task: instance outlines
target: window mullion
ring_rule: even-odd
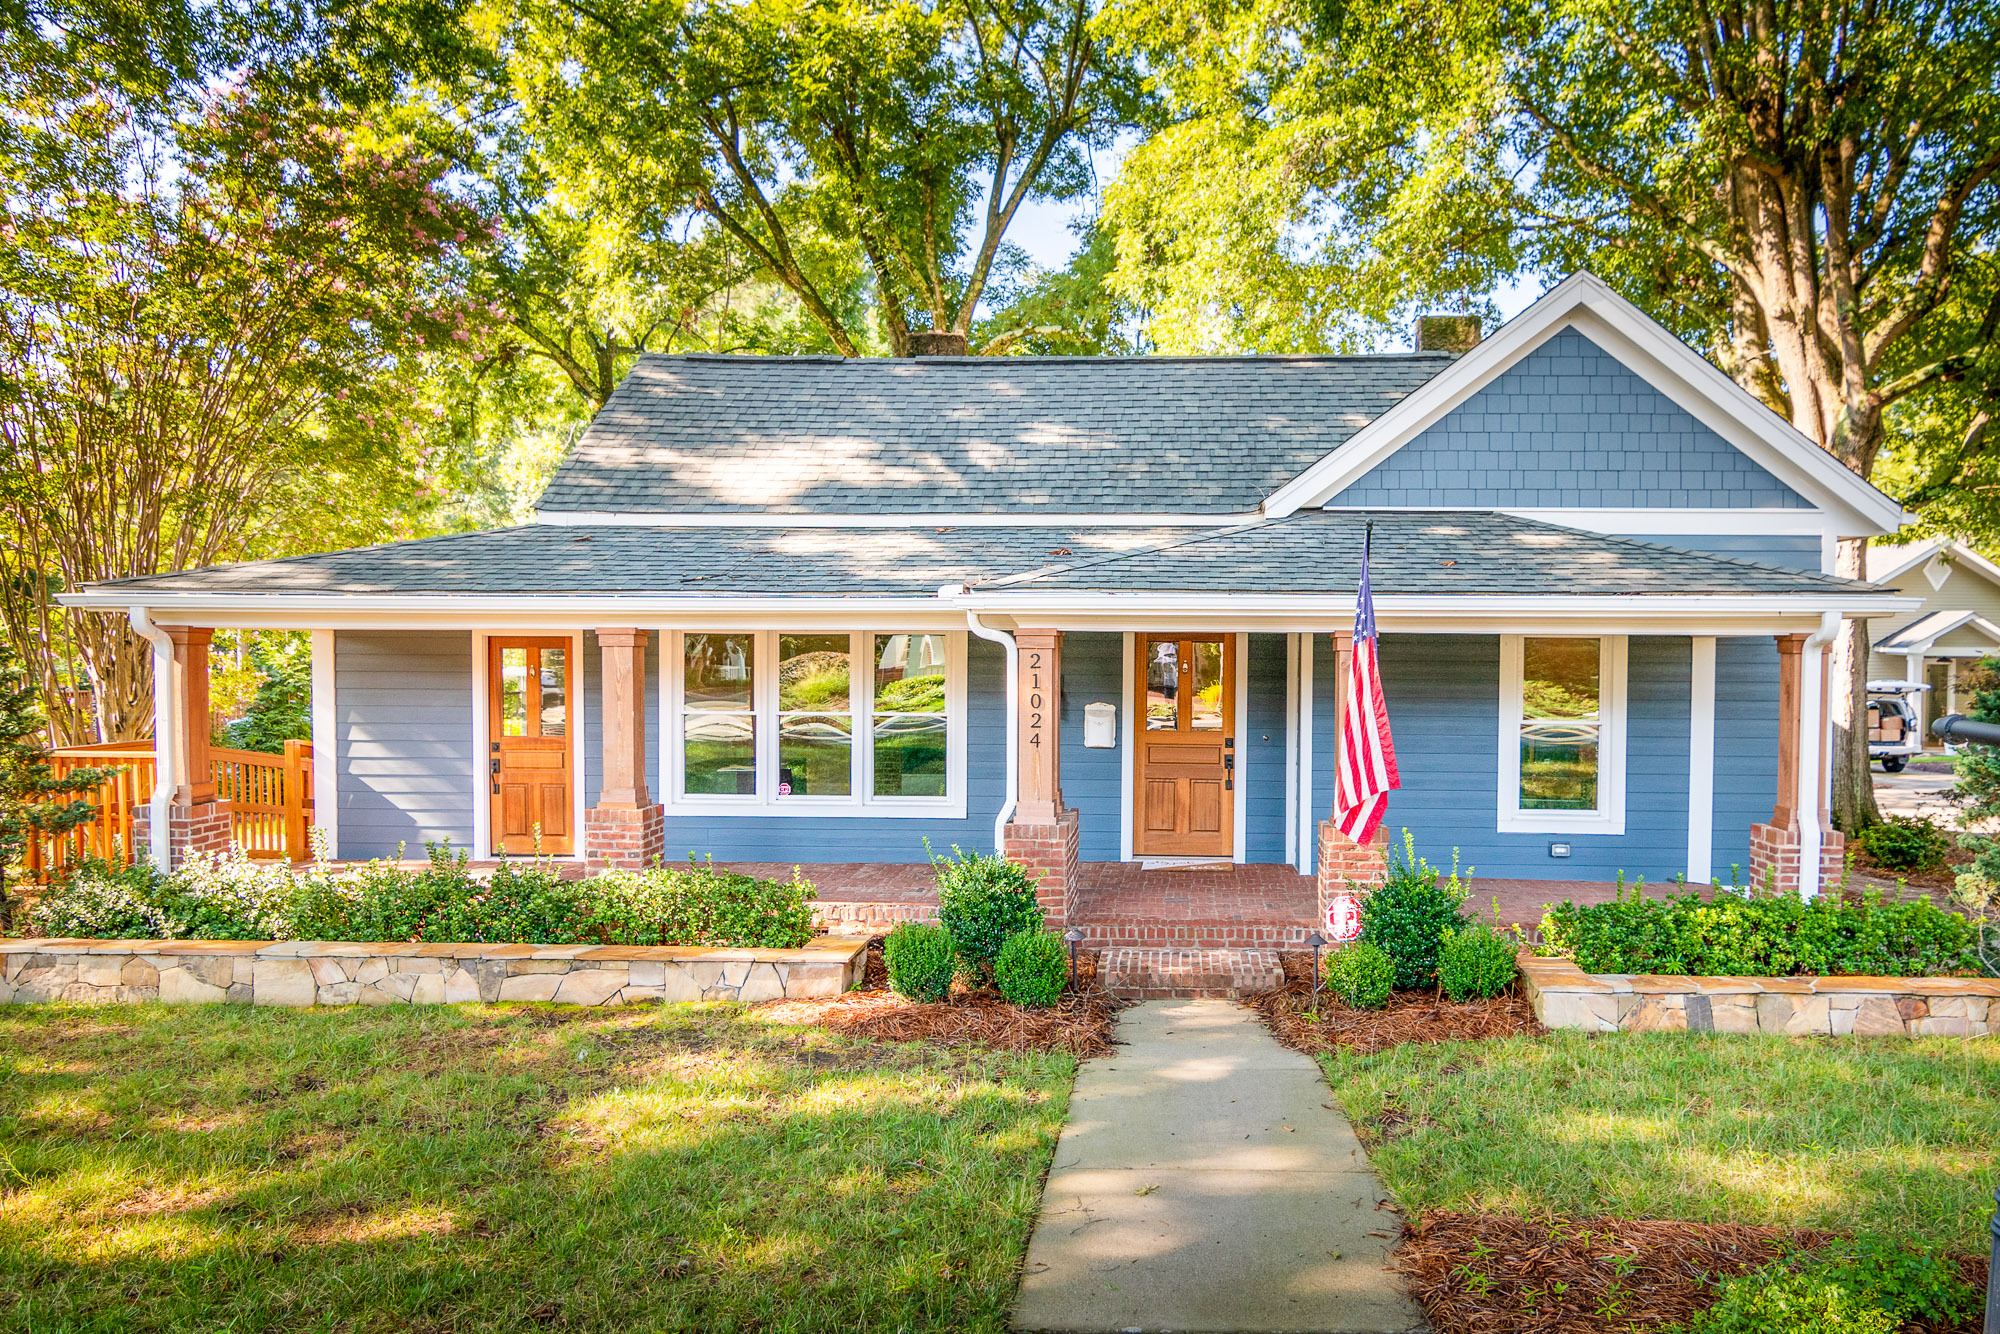
[[[777,659],[778,631],[761,631],[756,634],[757,651],[754,655],[752,701],[756,742],[757,790],[760,804],[770,805],[776,802],[778,771],[778,664]]]

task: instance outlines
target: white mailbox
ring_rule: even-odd
[[[1116,708],[1112,703],[1094,702],[1086,705],[1084,711],[1084,745],[1088,748],[1114,748],[1116,744]]]

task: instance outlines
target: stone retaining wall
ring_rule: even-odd
[[[1586,974],[1567,959],[1523,955],[1519,960],[1525,991],[1537,1018],[1547,1027],[1597,1032],[1698,1031],[1787,1034],[1984,1036],[2000,1030],[2000,980],[1981,978],[1894,978],[1846,976],[1767,978]]]
[[[0,940],[0,1003],[76,1002],[223,1002],[300,1007],[318,1005],[543,1001],[598,1006],[644,1001],[761,1000],[838,995],[859,981],[865,962],[865,939],[821,936],[799,950],[705,949],[697,947],[633,947],[315,942],[230,942],[66,939]]]

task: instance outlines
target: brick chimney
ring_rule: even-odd
[[[909,334],[909,348],[911,356],[919,358],[969,355],[968,336],[956,332],[929,330],[915,330]]]
[[[1420,352],[1440,351],[1458,355],[1471,350],[1481,339],[1480,319],[1475,315],[1422,315],[1416,319],[1414,335],[1415,350]]]

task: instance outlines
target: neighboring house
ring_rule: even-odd
[[[2000,652],[2000,568],[1958,539],[1934,539],[1902,546],[1871,546],[1866,556],[1869,580],[1897,587],[1906,595],[1920,599],[1920,605],[1911,612],[1869,623],[1873,644],[1868,670],[1870,680],[1906,680],[1929,685],[1921,708],[1925,738],[1930,738],[1929,724],[1946,713],[1964,711],[1959,686],[1961,675],[1977,659]]]
[[[1464,355],[1070,358],[643,357],[562,465],[531,526],[99,584],[62,600],[130,615],[157,643],[164,695],[161,773],[205,773],[198,729],[209,626],[311,629],[319,820],[341,858],[378,857],[443,838],[483,855],[532,847],[612,865],[696,853],[732,861],[911,862],[952,846],[1005,850],[1034,869],[1060,922],[1082,862],[1186,859],[1285,864],[1321,878],[1321,893],[1380,875],[1385,849],[1345,844],[1330,828],[1338,713],[1364,531],[1373,524],[1380,655],[1403,778],[1384,835],[1407,827],[1433,861],[1459,854],[1484,877],[1705,879],[1739,866],[1811,890],[1840,851],[1824,820],[1824,647],[1843,615],[1900,616],[1917,603],[1828,573],[1836,540],[1897,532],[1901,510],[1591,275],[1576,275]],[[182,780],[153,846],[199,846],[219,838],[210,791]]]

